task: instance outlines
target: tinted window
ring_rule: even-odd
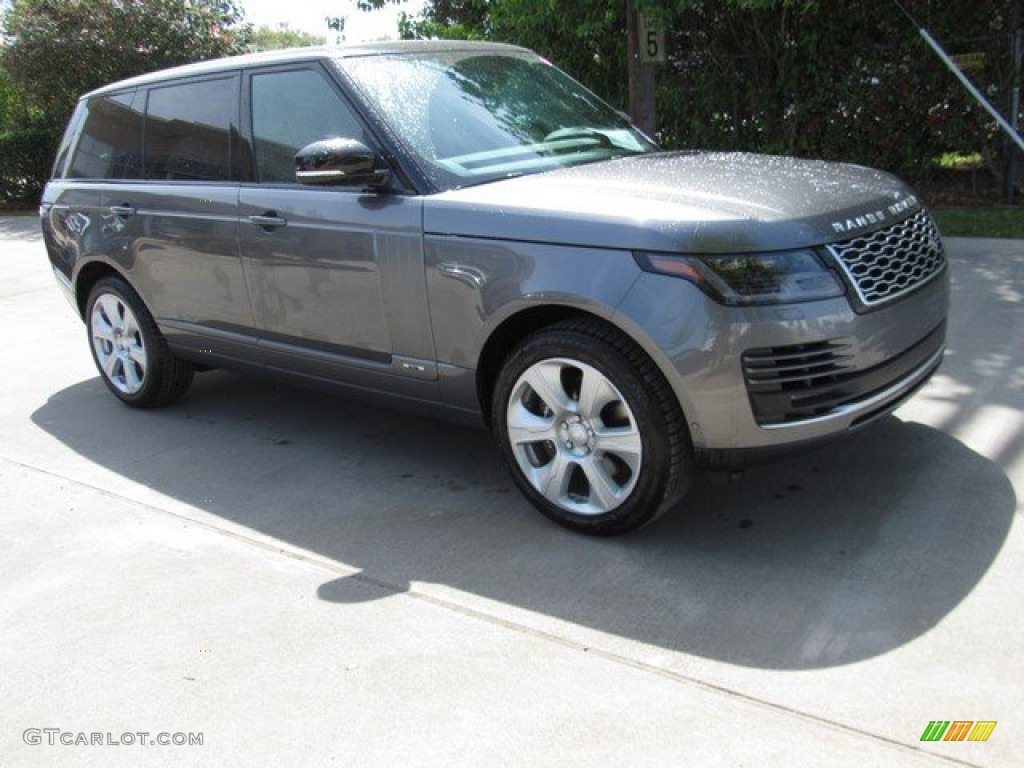
[[[52,178],[62,178],[71,171],[69,167],[71,149],[74,141],[78,136],[87,114],[88,108],[87,103],[81,99],[77,104],[63,135],[53,167]]]
[[[228,180],[230,176],[230,129],[237,102],[235,81],[232,77],[199,82],[183,83],[150,90],[146,120],[146,178],[157,180]]]
[[[257,179],[261,182],[295,182],[294,156],[303,147],[318,140],[339,137],[357,139],[369,145],[369,140],[354,113],[318,71],[304,69],[253,75],[252,80],[252,119]]]
[[[134,92],[120,94],[93,99],[89,104],[87,116],[67,176],[73,178],[118,179],[131,179],[140,178],[142,165],[142,126],[141,95]],[[63,164],[63,158],[58,158],[58,164]]]

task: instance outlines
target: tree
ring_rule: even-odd
[[[275,29],[268,26],[262,26],[252,31],[248,49],[253,52],[319,45],[323,45],[326,41],[326,37],[291,29],[285,24]]]
[[[349,3],[354,3],[358,11],[365,12],[369,12],[381,9],[389,5],[399,5],[407,1],[405,0],[348,0]],[[340,39],[344,39],[343,36],[345,30],[347,17],[343,16],[333,16],[325,19],[328,28],[338,33]]]
[[[2,17],[3,44],[0,53],[0,206],[28,206],[37,203],[63,129],[79,96],[99,86],[144,72],[245,51],[251,28],[241,23],[243,14],[235,0],[14,0]]]
[[[399,23],[400,36],[405,39],[485,39],[490,37],[490,20],[491,4],[490,0],[436,0],[427,5],[418,18],[402,13]]]
[[[404,17],[400,25],[401,36],[408,39],[437,38],[464,39],[485,39],[522,45],[537,51],[586,84],[615,106],[624,107],[628,101],[625,75],[626,59],[626,0],[435,0],[428,3],[418,18]]]
[[[5,42],[0,63],[27,100],[47,113],[56,123],[66,119],[78,95],[106,83],[166,67],[243,52],[251,29],[241,25],[242,11],[233,0],[51,0],[14,0],[2,19]]]
[[[0,130],[12,126],[24,123],[30,117],[30,112],[18,88],[11,81],[6,71],[0,66]]]

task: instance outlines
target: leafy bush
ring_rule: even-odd
[[[945,152],[981,149],[996,137],[986,117],[890,1],[864,0],[858,4],[772,3],[746,9],[735,4],[704,2],[679,15],[671,27],[670,47],[675,53],[668,66],[659,72],[659,132],[665,144],[751,150],[849,160],[892,170],[915,179],[927,174],[934,159]],[[982,52],[990,65],[974,73],[984,84],[1000,82],[997,68],[1006,47],[1007,2],[980,0],[967,15],[960,2],[929,10],[929,22],[935,34],[953,46]]]
[[[60,136],[78,98],[87,91],[116,80],[175,65],[242,52],[248,45],[251,27],[241,24],[242,11],[234,0],[13,0],[2,9],[3,43],[0,47],[0,184],[0,206],[35,206],[49,173]]]
[[[7,209],[33,208],[38,204],[44,184],[49,175],[61,133],[44,121],[38,121],[25,127],[12,129],[0,134],[0,207]]]

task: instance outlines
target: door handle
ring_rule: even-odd
[[[277,216],[274,211],[269,211],[262,215],[254,215],[248,217],[249,222],[262,228],[266,231],[270,231],[274,229],[286,226],[288,221],[285,218]]]
[[[136,209],[131,205],[126,203],[121,205],[112,205],[109,210],[113,215],[123,217],[130,217],[136,213]]]

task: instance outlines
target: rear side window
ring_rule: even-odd
[[[153,180],[224,181],[230,179],[230,147],[231,125],[237,104],[236,80],[232,77],[183,83],[152,89],[149,93],[146,121],[146,145],[145,178]]]
[[[63,135],[53,167],[52,178],[56,179],[63,178],[68,174],[72,147],[81,130],[82,125],[88,113],[87,101],[79,100]]]
[[[295,154],[305,146],[319,140],[338,137],[356,139],[369,145],[369,139],[355,113],[319,72],[311,69],[253,74],[251,81],[252,121],[257,178],[261,183],[295,183]]]
[[[89,103],[87,115],[66,176],[72,178],[105,179],[140,179],[142,167],[142,131],[143,122],[141,93],[133,92],[95,98]],[[63,164],[63,158],[58,158],[58,165]]]

